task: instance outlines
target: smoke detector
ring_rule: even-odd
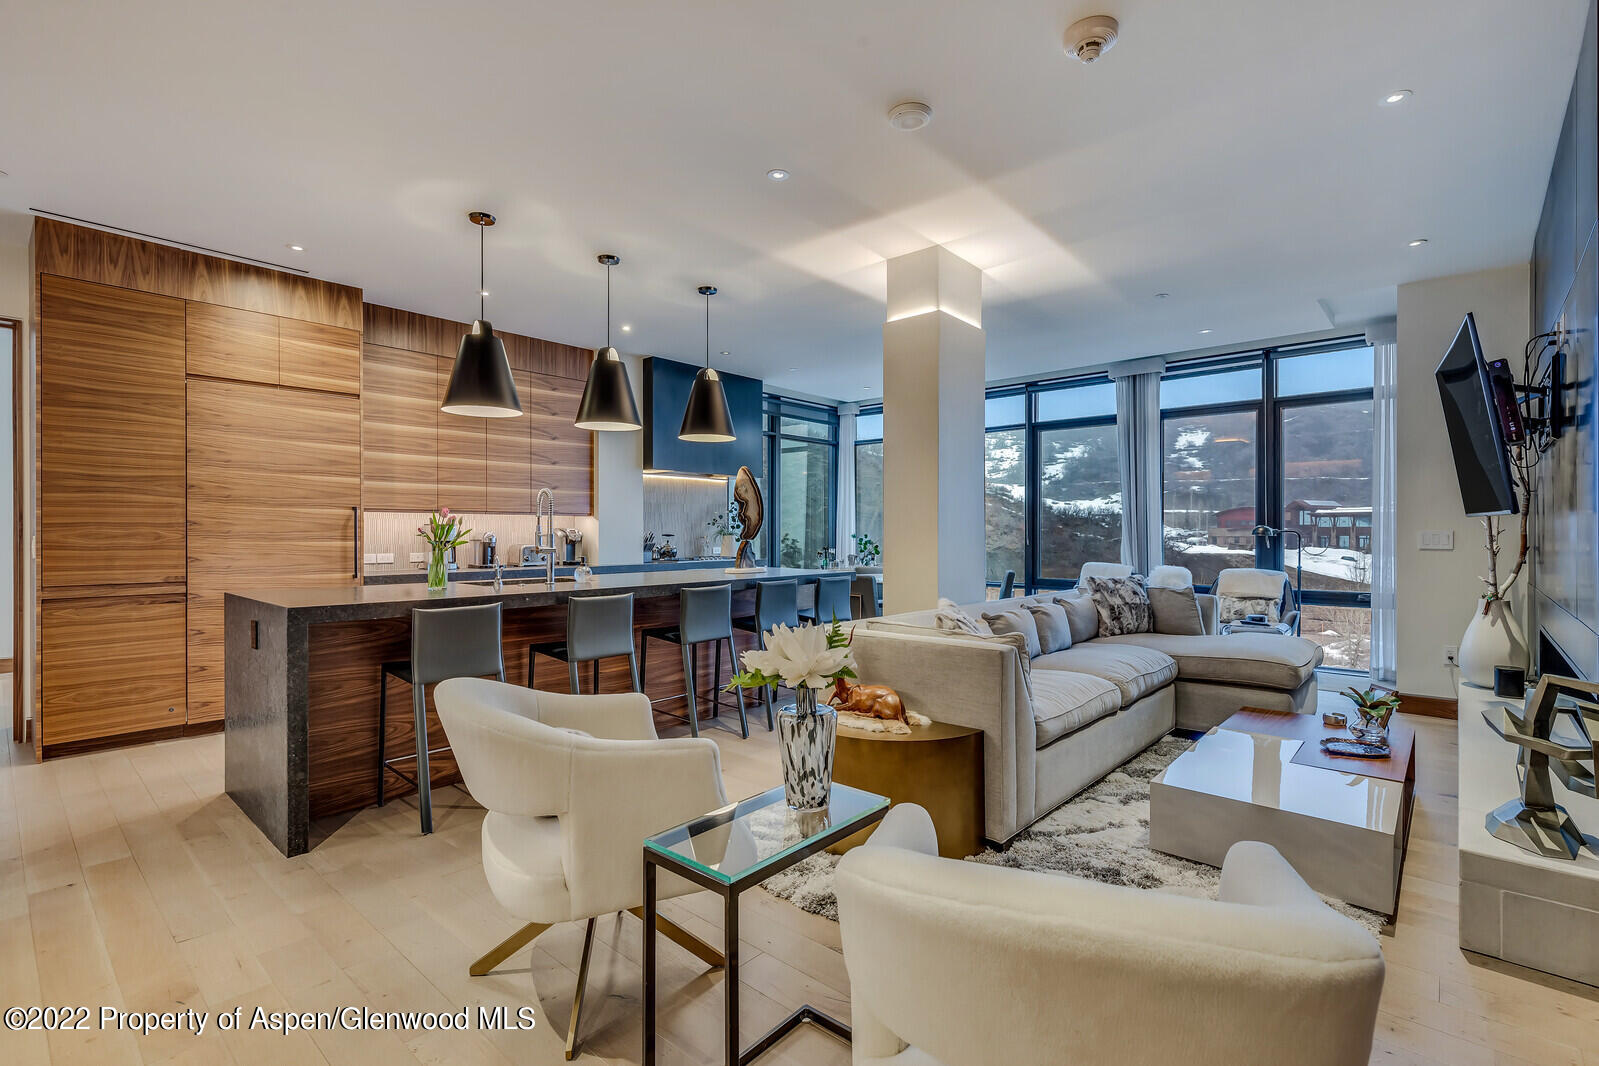
[[[913,131],[921,129],[930,123],[932,115],[932,108],[924,103],[915,101],[907,101],[894,105],[889,112],[888,117],[891,127],[903,131]]]
[[[1094,15],[1079,20],[1067,28],[1064,35],[1065,51],[1087,65],[1097,60],[1115,44],[1118,38],[1118,21],[1109,15]]]

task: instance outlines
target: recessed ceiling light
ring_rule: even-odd
[[[725,357],[730,355],[730,351],[725,350],[720,351],[720,355]]]
[[[1211,334],[1213,331],[1213,329],[1206,328],[1198,331],[1199,334],[1204,335]]]
[[[485,289],[480,289],[479,292],[480,297],[488,297],[491,293]]]
[[[290,250],[297,253],[304,251],[304,247],[297,244],[290,243],[286,247]]]
[[[780,168],[775,168],[766,172],[766,176],[773,182],[782,182],[788,180],[791,175],[788,170]]]
[[[1427,244],[1429,241],[1425,238],[1417,238],[1408,242],[1408,246],[1413,248]]]
[[[621,332],[626,333],[631,332],[632,328],[631,324],[623,324],[619,327]]]
[[[1156,299],[1165,299],[1169,298],[1170,294],[1166,292],[1158,292],[1154,294]]]
[[[1401,103],[1413,96],[1413,92],[1408,89],[1399,89],[1390,93],[1383,98],[1382,103],[1385,106],[1393,106]]]
[[[890,124],[894,129],[902,131],[915,131],[923,128],[931,122],[932,110],[927,104],[917,101],[907,101],[894,105],[891,109],[888,116]]]

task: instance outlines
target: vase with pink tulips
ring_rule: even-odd
[[[418,526],[417,533],[430,546],[430,558],[427,577],[428,592],[443,592],[447,586],[447,553],[465,542],[472,530],[465,528],[460,516],[454,514],[446,507],[431,515],[426,526]]]

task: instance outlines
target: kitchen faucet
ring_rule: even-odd
[[[541,488],[537,494],[534,507],[535,515],[535,529],[534,548],[544,554],[546,566],[546,583],[553,585],[555,580],[556,540],[554,494],[547,488]],[[549,521],[549,530],[545,533],[544,520],[547,514]]]

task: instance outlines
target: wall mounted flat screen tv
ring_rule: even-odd
[[[1469,516],[1518,514],[1518,508],[1504,426],[1495,391],[1502,391],[1485,358],[1472,313],[1468,313],[1435,372],[1465,512]]]

